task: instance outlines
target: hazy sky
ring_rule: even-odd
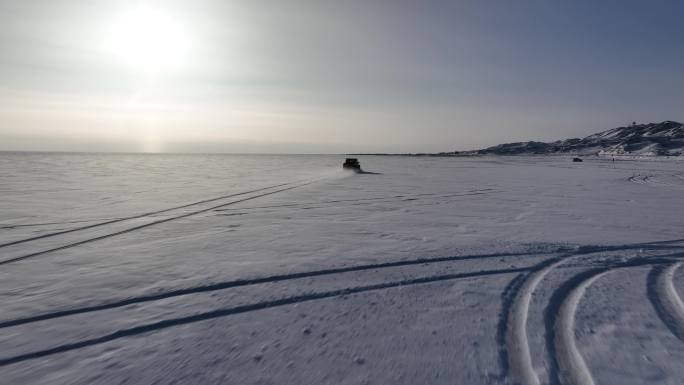
[[[62,0],[0,0],[0,150],[276,152],[437,151],[477,148],[508,141],[549,140],[580,136],[635,121],[684,120],[684,1],[576,0],[503,1],[305,0],[200,0],[188,1]]]

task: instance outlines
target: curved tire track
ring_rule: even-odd
[[[167,291],[148,295],[138,296],[101,304],[76,308],[60,310],[22,318],[0,321],[0,329],[69,316],[117,308],[125,306],[193,294],[223,290],[231,288],[298,279],[369,270],[375,270],[396,267],[477,259],[509,257],[514,256],[535,255],[528,253],[496,253],[492,254],[486,254],[442,257],[420,258],[409,260],[368,264],[344,267],[275,275],[249,279],[242,279]]]
[[[671,255],[652,258],[635,258],[634,260],[615,264],[582,272],[563,283],[552,295],[546,312],[547,346],[552,359],[551,382],[566,385],[593,385],[594,381],[590,371],[576,345],[575,332],[575,315],[579,304],[589,286],[605,275],[620,269],[672,263]]]
[[[540,382],[532,364],[526,328],[530,302],[535,289],[549,271],[562,263],[570,255],[567,255],[542,262],[538,267],[523,280],[518,291],[514,295],[509,307],[509,311],[505,315],[506,319],[505,326],[505,336],[504,340],[509,374],[514,383],[518,383],[526,385],[539,385]]]
[[[660,266],[654,267],[649,275],[648,281],[648,289],[649,297],[659,317],[677,338],[684,341],[684,303],[680,297],[674,285],[673,279],[678,269],[682,266],[682,262],[677,262],[667,266]]]
[[[540,381],[535,371],[532,363],[527,332],[527,321],[529,309],[533,294],[539,284],[550,271],[574,257],[601,252],[623,250],[642,246],[645,244],[635,244],[618,247],[587,247],[578,249],[575,253],[568,253],[561,256],[544,261],[535,266],[527,275],[523,274],[520,282],[510,288],[511,294],[504,298],[503,322],[501,326],[503,337],[499,339],[503,344],[502,361],[504,361],[504,371],[513,383],[527,385],[539,385]],[[638,260],[619,264],[623,267],[662,263],[668,257],[678,257],[682,253],[675,253],[651,260]],[[551,345],[550,350],[554,349]],[[658,249],[657,245],[654,249]]]
[[[596,269],[581,273],[565,283],[552,297],[547,325],[553,325],[549,330],[553,358],[555,362],[557,379],[560,384],[567,385],[594,385],[593,377],[576,345],[575,334],[575,316],[578,305],[588,287],[598,279],[614,269]]]
[[[62,345],[52,348],[0,359],[0,367],[75,350],[104,343],[123,338],[146,334],[171,327],[260,310],[316,300],[391,288],[459,279],[498,275],[502,274],[521,273],[529,268],[508,268],[510,269],[491,270],[423,277],[383,283],[307,294],[227,308],[220,309],[178,318],[169,319],[120,330],[107,335]]]
[[[627,180],[630,182],[643,185],[648,184],[648,176],[643,176],[639,174],[640,175],[634,175],[628,178]]]

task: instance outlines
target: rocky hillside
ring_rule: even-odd
[[[548,143],[544,142],[523,142],[502,144],[484,149],[474,151],[454,152],[455,155],[492,154],[499,155],[537,154],[554,154],[559,153],[612,155],[624,154],[643,155],[664,155],[675,156],[684,154],[684,124],[673,121],[666,121],[658,123],[641,124],[615,128],[582,138],[566,139]]]

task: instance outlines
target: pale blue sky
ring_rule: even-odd
[[[315,0],[227,1],[0,0],[0,150],[45,150],[264,152],[444,151],[482,147],[508,141],[557,139],[585,135],[634,121],[684,120],[684,30],[681,26],[684,1],[415,1],[397,0],[331,1]],[[144,7],[142,25],[132,29],[141,37],[132,39],[121,22]],[[153,35],[154,49],[140,44],[155,30],[175,39],[173,43]],[[125,35],[123,46],[113,46],[110,41]],[[164,52],[155,47],[171,44]]]

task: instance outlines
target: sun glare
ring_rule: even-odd
[[[164,12],[151,8],[141,7],[123,15],[113,24],[109,34],[109,46],[112,52],[128,65],[149,73],[156,73],[177,68],[181,66],[187,58],[189,41],[187,36],[180,22]]]

